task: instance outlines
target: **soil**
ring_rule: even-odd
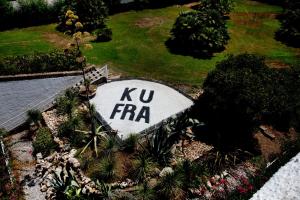
[[[43,36],[46,40],[55,45],[56,47],[61,48],[65,48],[67,47],[70,42],[71,44],[71,39],[69,39],[60,35],[56,33],[44,33]]]
[[[254,136],[255,140],[256,138],[258,142],[258,146],[264,159],[268,162],[274,160],[274,156],[278,155],[282,153],[282,146],[285,140],[295,140],[297,136],[295,131],[291,129],[289,132],[281,132],[276,130],[269,126],[268,127],[269,131],[276,137],[273,139],[270,138],[266,136],[260,131],[256,132]]]
[[[140,20],[136,21],[135,25],[139,27],[140,28],[150,28],[155,26],[159,26],[164,23],[164,19],[160,17],[155,17],[151,18],[145,17],[147,18],[138,19]]]

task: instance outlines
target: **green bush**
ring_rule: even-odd
[[[76,60],[76,51],[61,52],[63,51],[54,51],[49,53],[35,53],[32,55],[12,56],[4,58],[0,62],[0,74],[3,75],[19,74],[36,73],[47,72],[64,71],[77,70],[82,69],[80,65]]]
[[[233,8],[233,0],[201,0],[200,3],[200,5],[198,9],[199,11],[208,10],[210,9],[218,11],[221,15],[228,15]]]
[[[57,143],[54,142],[51,132],[48,128],[40,128],[37,132],[35,140],[33,143],[34,152],[35,154],[40,152],[45,156],[49,155],[56,147],[57,149]]]
[[[105,27],[105,21],[108,15],[108,10],[103,0],[78,0],[76,1],[66,0],[66,4],[62,10],[61,11],[59,18],[59,23],[57,27],[57,30],[64,32],[68,30],[68,28],[66,24],[65,25],[66,18],[66,14],[67,10],[71,10],[75,12],[75,14],[79,17],[79,21],[83,24],[83,29],[86,31],[91,32],[97,29]]]
[[[218,11],[209,9],[208,10],[198,11],[192,11],[180,13],[179,17],[176,20],[171,31],[171,42],[176,50],[188,53],[188,54],[209,56],[213,53],[224,49],[224,47],[229,39],[226,25],[222,15]]]
[[[17,9],[13,9],[11,4],[4,3],[6,4],[1,3],[6,1],[5,0],[1,0],[0,4],[0,9],[4,8],[5,12],[0,12],[5,14],[0,19],[0,30],[18,27],[25,27],[37,25],[46,24],[57,21],[57,16],[62,7],[64,3],[64,0],[55,1],[53,5],[49,5],[45,0],[18,0],[19,7]],[[1,5],[6,5],[2,7]]]
[[[203,85],[204,93],[199,98],[193,110],[198,116],[200,120],[206,123],[209,128],[210,132],[208,136],[213,143],[220,148],[233,148],[237,147],[244,148],[252,148],[255,144],[252,135],[253,130],[261,124],[269,124],[281,129],[287,129],[292,126],[299,127],[299,123],[293,124],[297,121],[297,110],[299,111],[300,96],[299,95],[300,75],[299,71],[292,69],[270,69],[265,63],[264,58],[256,55],[248,54],[243,54],[235,56],[230,56],[225,60],[217,64],[216,69],[209,73]]]
[[[96,39],[95,41],[98,42],[106,42],[111,40],[112,38],[112,30],[109,28],[105,26],[106,27],[100,28],[95,31]]]
[[[281,17],[280,18],[281,26],[277,33],[276,32],[276,37],[280,40],[292,46],[299,47],[300,47],[300,22],[299,24],[300,18],[300,0],[288,0],[288,5],[285,11]]]

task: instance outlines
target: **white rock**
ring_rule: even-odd
[[[159,175],[161,177],[166,176],[164,175],[170,174],[174,172],[172,168],[170,167],[167,167],[163,168]]]

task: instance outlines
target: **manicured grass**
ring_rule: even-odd
[[[266,56],[268,63],[279,65],[294,64],[299,63],[299,57],[300,53],[298,49],[288,47],[274,39],[274,35],[280,24],[276,18],[276,14],[281,12],[282,8],[257,2],[245,0],[237,0],[235,10],[231,13],[228,25],[231,39],[223,52],[217,53],[210,59],[199,59],[189,56],[177,55],[170,53],[165,44],[170,36],[170,30],[174,22],[180,11],[189,9],[184,6],[175,6],[158,9],[149,9],[141,11],[131,11],[114,15],[110,17],[109,24],[113,31],[113,41],[102,43],[93,43],[93,49],[85,52],[89,62],[100,65],[107,64],[115,71],[119,71],[126,76],[152,78],[177,83],[201,86],[208,72],[212,70],[217,62],[222,60],[229,54],[236,54],[246,52],[255,53]],[[46,40],[43,36],[46,32],[55,33],[54,25],[45,26],[9,31],[0,33],[0,57],[3,56],[24,53],[29,53],[35,50],[46,51],[53,47]],[[32,41],[25,44],[24,41]]]
[[[299,58],[295,58],[298,50],[288,47],[274,39],[274,35],[280,24],[275,18],[277,13],[281,12],[282,8],[257,2],[237,0],[235,9],[230,16],[230,20],[228,20],[228,25],[231,38],[224,52],[215,54],[213,58],[209,59],[199,59],[189,56],[175,55],[169,52],[164,43],[170,37],[169,32],[179,12],[188,8],[175,6],[161,9],[137,11],[139,12],[134,11],[118,14],[111,17],[109,24],[113,31],[113,40],[106,43],[93,43],[94,49],[86,52],[90,62],[100,64],[109,63],[114,69],[131,76],[152,78],[195,85],[200,85],[203,81],[210,70],[212,70],[217,62],[225,58],[227,54],[236,54],[244,52],[257,53],[267,57],[269,63],[284,64],[294,64],[299,62]],[[152,23],[147,23],[148,19],[152,19]],[[144,27],[140,26],[144,23]]]

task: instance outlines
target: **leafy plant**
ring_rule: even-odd
[[[200,3],[200,5],[198,9],[199,11],[208,10],[210,9],[218,11],[222,16],[227,15],[228,15],[233,8],[233,0],[201,0]]]
[[[211,56],[213,53],[224,49],[224,47],[229,39],[229,37],[226,26],[225,22],[222,15],[218,11],[211,9],[206,10],[182,12],[176,20],[171,31],[171,37],[170,41],[171,45],[171,50],[182,52],[186,52],[193,55],[198,56]]]
[[[112,38],[112,30],[109,28],[105,26],[101,28],[100,28],[95,31],[96,38],[95,41],[98,42],[106,42],[111,40]]]
[[[81,69],[79,64],[76,61],[76,52],[71,50],[66,51],[64,52],[55,50],[49,53],[35,53],[32,55],[28,55],[12,56],[4,58],[0,60],[0,73],[4,75],[23,74],[33,73],[48,72],[64,71],[75,70]]]
[[[300,1],[298,0],[288,0],[287,3],[287,7],[285,11],[280,18],[281,26],[276,35],[278,39],[286,43],[291,46],[300,47],[300,27],[299,23],[300,17]]]
[[[105,5],[103,1],[104,0],[80,0],[76,1],[66,0],[66,6],[62,9],[62,13],[59,17],[59,21],[60,21],[57,28],[58,30],[64,32],[70,29],[66,26],[66,21],[68,20],[66,14],[67,10],[72,10],[76,16],[78,16],[79,17],[75,20],[79,19],[83,25],[83,30],[90,32],[99,28],[105,27],[105,21],[107,17],[108,13],[107,7]]]
[[[39,128],[39,130],[37,132],[36,137],[33,143],[34,152],[36,153],[40,152],[45,156],[46,156],[53,150],[57,147],[57,145],[54,141],[52,137],[51,131],[47,128]]]

